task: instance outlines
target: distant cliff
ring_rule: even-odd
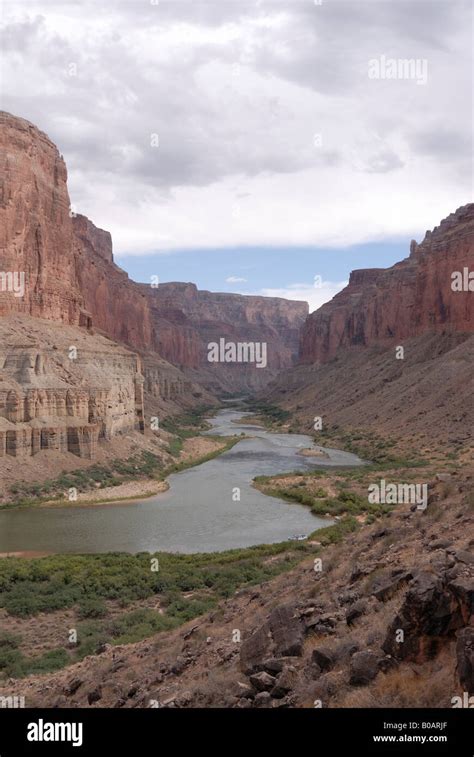
[[[452,291],[452,273],[462,273],[466,268],[474,272],[474,204],[468,204],[446,218],[432,231],[428,231],[421,245],[412,241],[408,258],[387,269],[366,269],[352,271],[348,286],[327,303],[309,316],[302,331],[300,362],[305,363],[323,363],[335,356],[339,348],[397,344],[402,340],[428,333],[458,333],[474,331],[474,291]]]
[[[298,302],[277,298],[200,291],[194,284],[166,283],[148,291],[152,301],[153,320],[156,327],[159,351],[166,359],[194,375],[197,380],[216,391],[224,389],[231,391],[251,391],[265,386],[278,371],[292,366],[297,362],[300,330],[308,313],[307,302]],[[264,343],[267,355],[267,366],[260,370],[255,364],[209,363],[208,358],[208,345],[222,340],[235,343]]]

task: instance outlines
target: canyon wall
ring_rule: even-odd
[[[72,453],[85,458],[94,458],[98,440],[109,440],[118,434],[144,430],[144,381],[140,356],[101,336],[93,336],[83,329],[45,321],[34,317],[17,315],[0,318],[0,456],[27,457],[46,449]]]
[[[162,283],[155,289],[149,288],[148,293],[151,303],[158,349],[161,355],[181,368],[186,374],[213,391],[218,392],[254,391],[263,387],[281,370],[292,367],[298,359],[299,334],[308,313],[308,303],[276,298],[211,292],[197,289],[193,283]],[[266,349],[266,367],[258,367],[255,363],[209,362],[209,344],[219,343],[222,338],[227,343],[255,343],[264,344]]]
[[[82,297],[78,284],[74,257],[71,253],[73,240],[66,166],[57,149],[47,136],[26,121],[0,111],[0,271],[9,273],[20,272],[25,276],[25,296],[19,297],[0,288],[0,316],[18,312],[78,325],[81,321]]]
[[[198,290],[194,284],[162,283],[156,288],[131,281],[126,272],[114,263],[111,234],[95,226],[86,216],[72,213],[67,186],[67,173],[64,161],[48,137],[27,121],[2,112],[0,116],[0,271],[7,276],[15,272],[25,274],[25,296],[16,296],[6,280],[0,288],[0,316],[19,313],[99,330],[113,339],[126,344],[143,354],[155,352],[186,373],[186,379],[177,372],[170,384],[157,378],[157,362],[147,381],[147,386],[155,378],[167,398],[171,384],[174,394],[181,392],[183,399],[193,381],[197,381],[216,392],[261,389],[280,369],[292,366],[297,358],[300,329],[308,312],[307,303],[287,301],[283,299],[212,293]],[[236,342],[265,342],[267,349],[268,367],[259,369],[253,364],[209,363],[207,345],[222,338]]]
[[[308,303],[289,301],[284,299],[211,292],[198,289],[194,283],[160,283],[157,287],[132,281],[124,271],[114,263],[110,235],[97,228],[84,216],[79,215],[73,218],[74,243],[79,286],[84,298],[84,308],[96,328],[144,353],[155,352],[185,373],[189,380],[200,383],[213,392],[251,390],[265,386],[281,369],[293,366],[298,356],[300,331],[308,312]],[[263,342],[267,345],[268,366],[262,370],[254,365],[212,363],[208,362],[208,343],[217,342],[222,338],[235,342]]]
[[[427,333],[468,333],[474,330],[473,291],[452,291],[452,272],[461,272],[470,265],[473,271],[474,251],[474,203],[460,208],[443,221],[432,231],[428,231],[420,245],[412,241],[408,258],[387,269],[368,269],[352,271],[348,286],[327,303],[309,316],[302,331],[300,362],[305,363],[323,363],[334,357],[341,347],[365,347],[376,344],[385,345],[398,345],[404,340]]]
[[[139,352],[155,348],[151,312],[142,286],[133,283],[113,261],[111,236],[84,217],[71,212],[65,164],[57,149],[47,136],[25,120],[0,112],[0,456],[20,457],[33,455],[43,449],[71,452],[85,458],[94,458],[97,442],[134,430],[143,431],[145,422],[144,393],[149,401],[148,414],[179,412],[181,403],[184,407],[213,400],[193,385],[181,372],[152,352],[147,360],[98,334],[98,330]],[[71,360],[68,351],[80,343],[78,357]]]

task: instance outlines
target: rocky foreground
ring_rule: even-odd
[[[425,512],[408,505],[397,506],[386,518],[347,536],[342,542],[323,548],[313,541],[314,555],[289,572],[259,586],[243,589],[210,613],[178,629],[132,645],[113,647],[106,645],[98,654],[58,673],[5,682],[0,694],[25,696],[27,706],[66,707],[357,707],[459,707],[465,692],[474,693],[474,633],[473,472],[458,475],[440,474],[431,481],[428,507]]]

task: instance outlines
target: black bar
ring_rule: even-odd
[[[281,748],[284,743],[292,744],[292,751],[311,748],[311,754],[321,754],[321,749],[330,749],[329,757],[337,754],[386,755],[448,755],[452,757],[473,757],[473,721],[470,709],[296,709],[262,710],[214,709],[92,709],[0,709],[0,757],[13,757],[33,755],[63,755],[130,754],[134,757],[148,752],[154,755],[172,748],[181,751],[187,748],[195,754],[204,749],[205,754],[239,748],[253,754],[260,750],[266,755],[273,746]],[[28,741],[27,734],[36,735],[36,728],[29,724],[38,724],[43,720],[43,737],[50,734],[48,723],[82,724],[82,743],[76,746],[64,741]],[[63,732],[79,742],[80,731]],[[391,741],[379,741],[373,737],[389,737]]]

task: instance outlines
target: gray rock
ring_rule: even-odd
[[[285,668],[278,678],[275,685],[271,691],[271,696],[277,699],[280,699],[286,696],[296,685],[298,678],[297,672],[295,668],[288,666],[290,667]]]
[[[356,653],[360,648],[358,643],[350,640],[341,642],[336,649],[336,657],[339,659],[346,659]]]
[[[253,688],[246,682],[237,681],[231,689],[231,694],[235,696],[239,699],[244,698],[253,698],[255,693]]]
[[[100,686],[98,686],[98,687],[91,691],[87,694],[87,698],[89,705],[91,705],[98,701],[102,698],[102,691]]]
[[[268,691],[273,688],[276,680],[274,676],[272,676],[264,671],[257,673],[250,676],[250,682],[254,688],[258,691]]]
[[[68,696],[73,696],[83,683],[82,679],[76,677],[76,678],[71,679],[64,689],[64,693]]]
[[[263,707],[271,705],[271,694],[267,691],[262,691],[257,694],[254,701],[255,706],[259,707]]]
[[[361,686],[366,685],[372,681],[377,675],[379,671],[379,656],[370,650],[358,652],[352,656],[350,666],[350,685]]]
[[[379,578],[373,583],[372,594],[380,601],[386,601],[391,598],[402,585],[412,579],[412,572],[401,570],[403,571],[393,571],[389,574]]]
[[[262,666],[265,671],[273,675],[276,675],[282,672],[285,663],[285,659],[269,658],[263,662]]]
[[[265,624],[259,628],[249,637],[242,642],[240,652],[240,665],[242,670],[246,673],[251,673],[261,668],[263,661],[267,658],[270,647],[270,636],[268,626]]]
[[[348,609],[346,613],[346,619],[347,625],[352,625],[357,619],[363,615],[366,610],[367,606],[367,602],[365,599],[361,599],[352,604]]]
[[[474,555],[473,553],[466,550],[459,550],[461,551],[457,551],[455,556],[457,560],[463,563],[470,565],[474,564]]]
[[[312,662],[316,664],[320,667],[321,671],[325,672],[332,669],[335,663],[335,656],[333,652],[324,647],[320,647],[313,650],[312,655]]]
[[[301,623],[295,612],[294,607],[287,605],[282,605],[274,609],[269,616],[268,623],[273,639],[275,650],[275,656],[299,656],[302,654],[304,637]]]

